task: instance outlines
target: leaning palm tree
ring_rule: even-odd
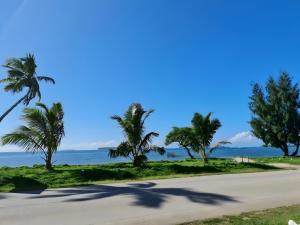
[[[57,151],[58,146],[59,146],[64,135],[64,124],[63,120],[64,114],[62,106],[60,103],[54,103],[51,108],[47,108],[47,106],[41,103],[36,103],[37,107],[35,108],[26,108],[23,110],[24,114],[21,118],[24,120],[26,125],[20,127],[13,132],[9,134],[4,135],[1,140],[3,145],[10,144],[15,144],[25,149],[25,151],[36,152],[42,152],[44,161],[45,161],[45,166],[47,170],[53,170],[52,161],[53,154]]]
[[[142,104],[135,103],[130,105],[128,109],[123,118],[116,115],[111,117],[112,119],[117,121],[123,130],[126,140],[119,145],[116,149],[109,149],[109,156],[113,158],[120,157],[126,157],[130,158],[133,162],[133,166],[138,167],[144,166],[146,164],[148,157],[145,155],[151,151],[157,152],[161,155],[165,153],[164,148],[155,146],[151,144],[152,138],[160,135],[155,132],[150,132],[144,135],[145,131],[145,127],[144,125],[145,121],[150,115],[154,110],[145,111],[141,105]]]
[[[49,82],[54,84],[56,82],[52,78],[45,76],[37,76],[36,71],[37,66],[35,62],[35,58],[33,54],[28,54],[23,58],[15,58],[9,59],[4,66],[7,70],[7,77],[1,80],[0,79],[0,83],[5,83],[4,89],[5,91],[14,93],[18,93],[26,89],[26,94],[21,98],[14,104],[5,112],[0,116],[0,122],[17,106],[22,103],[27,106],[30,102],[33,99],[37,96],[41,100],[41,94],[39,85],[39,81],[44,81]]]
[[[216,149],[222,145],[230,143],[226,141],[221,141],[217,143],[212,147],[210,146],[214,135],[221,126],[220,120],[216,119],[211,119],[212,113],[208,113],[205,117],[198,113],[195,113],[192,122],[192,127],[186,127],[180,128],[174,127],[166,137],[166,142],[165,140],[166,145],[173,143],[177,143],[182,147],[186,149],[191,158],[194,156],[191,154],[191,150],[199,154],[203,161],[205,166],[208,161],[208,154],[212,153]]]
[[[165,142],[165,145],[168,145],[172,143],[177,142],[179,146],[187,151],[187,153],[191,159],[195,159],[194,154],[193,156],[192,151],[196,151],[194,150],[197,148],[193,147],[193,143],[195,143],[194,136],[194,134],[191,128],[187,127],[183,127],[181,128],[177,127],[173,127],[173,129],[167,134]]]

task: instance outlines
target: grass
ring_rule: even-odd
[[[131,163],[120,163],[97,165],[60,165],[54,166],[55,170],[51,172],[46,171],[42,165],[38,165],[31,167],[15,167],[17,168],[4,167],[0,168],[0,192],[16,192],[20,191],[51,188],[66,187],[81,185],[100,183],[107,183],[119,181],[144,180],[147,179],[158,179],[190,176],[207,175],[230,173],[237,173],[256,172],[277,169],[273,167],[257,163],[242,163],[238,164],[230,160],[220,159],[211,159],[209,165],[204,167],[201,161],[197,160],[175,161],[165,161],[149,162],[147,167],[141,170],[137,168],[132,167]]]
[[[267,157],[263,158],[254,158],[252,159],[259,163],[285,163],[297,165],[300,165],[300,157]]]
[[[201,221],[196,221],[183,224],[186,225],[284,225],[288,224],[288,220],[293,220],[299,224],[300,222],[300,205],[293,205],[295,206],[282,207],[247,213],[243,213],[239,215],[233,216],[226,216],[219,218],[210,219]]]

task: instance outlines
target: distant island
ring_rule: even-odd
[[[104,150],[111,149],[115,149],[117,147],[100,147],[96,150]]]

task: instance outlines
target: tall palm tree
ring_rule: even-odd
[[[206,164],[208,160],[206,151],[209,147],[212,141],[213,137],[217,130],[221,127],[221,122],[217,119],[211,119],[211,117],[212,113],[209,113],[205,116],[203,116],[199,113],[195,113],[193,118],[192,121],[192,127],[194,134],[194,136],[197,141],[199,149],[200,155],[204,162],[204,164]]]
[[[26,94],[21,98],[14,104],[5,112],[0,116],[0,122],[18,105],[22,102],[27,106],[30,102],[33,99],[37,96],[41,100],[41,94],[39,85],[39,81],[49,82],[54,84],[56,82],[51,77],[45,76],[37,76],[36,71],[37,66],[35,62],[35,58],[33,54],[28,54],[23,58],[15,58],[9,59],[4,66],[7,70],[7,77],[1,80],[0,79],[0,83],[5,83],[4,90],[8,92],[18,93],[24,90],[22,89],[27,89]]]
[[[41,103],[36,103],[37,107],[35,108],[26,108],[23,110],[24,114],[22,117],[26,125],[20,127],[13,132],[9,134],[4,135],[1,140],[3,145],[10,144],[15,144],[21,147],[26,151],[37,152],[42,152],[44,161],[45,161],[45,166],[47,170],[53,170],[52,161],[52,155],[56,152],[59,145],[64,135],[64,124],[63,120],[64,114],[62,106],[60,103],[54,103],[51,108],[47,108],[47,106]]]
[[[182,147],[186,149],[192,159],[192,155],[189,150],[192,150],[200,155],[205,165],[208,161],[208,154],[213,152],[216,149],[222,145],[230,143],[226,141],[221,141],[212,147],[210,146],[214,135],[221,126],[220,120],[216,119],[211,119],[212,113],[209,113],[205,116],[203,116],[199,113],[195,113],[192,120],[192,127],[186,127],[180,128],[174,127],[166,137],[166,141],[165,142],[167,145],[176,142]]]
[[[112,119],[117,121],[123,130],[126,140],[119,145],[116,149],[110,149],[109,156],[113,158],[120,157],[129,157],[133,162],[133,166],[139,167],[144,166],[148,159],[146,154],[152,151],[158,152],[160,154],[164,154],[165,152],[164,148],[155,146],[151,144],[152,138],[160,135],[155,132],[150,132],[144,135],[145,131],[145,127],[144,125],[145,121],[150,115],[154,110],[145,111],[140,103],[135,103],[130,105],[123,118],[116,115],[111,117]]]

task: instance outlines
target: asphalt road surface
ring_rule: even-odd
[[[287,170],[280,171],[244,174],[221,175],[159,180],[103,185],[96,185],[80,187],[48,190],[32,193],[0,193],[0,225],[6,225],[116,225],[122,224],[129,225],[141,224],[146,225],[152,225],[176,224],[188,221],[255,210],[294,204],[300,204],[300,170]]]

